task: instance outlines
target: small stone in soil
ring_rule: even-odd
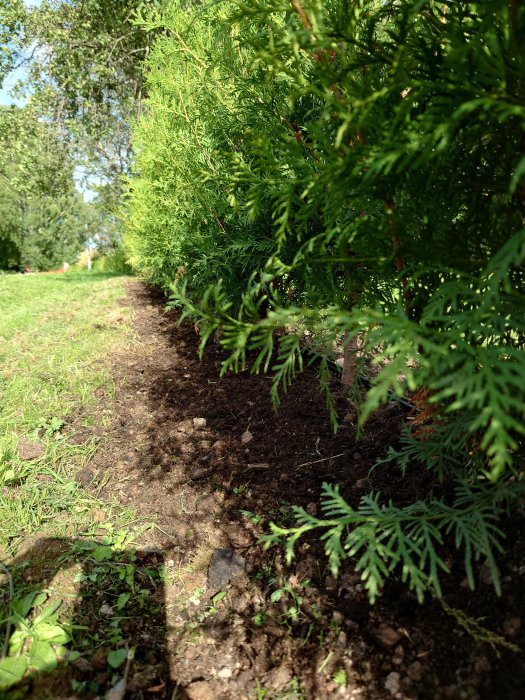
[[[190,684],[186,689],[186,696],[191,700],[216,700],[216,693],[210,684],[204,681],[197,681]]]
[[[219,548],[215,550],[212,556],[208,570],[208,578],[207,580],[208,588],[214,591],[218,591],[222,589],[235,578],[244,572],[246,564],[246,560],[232,550]]]
[[[217,677],[223,679],[228,679],[232,677],[233,673],[232,669],[226,666],[218,670]]]
[[[199,417],[195,417],[197,418],[193,418],[193,426],[195,430],[203,430],[206,428],[207,422],[205,418]]]
[[[206,478],[210,473],[210,469],[211,468],[208,467],[204,468],[198,468],[193,470],[190,476],[191,480],[195,481]]]
[[[355,483],[355,487],[360,490],[366,489],[370,487],[370,482],[368,478],[361,478],[363,479],[358,479]]]
[[[80,657],[71,662],[73,666],[74,666],[79,670],[84,673],[92,673],[94,669],[92,664],[84,657]]]
[[[385,690],[389,691],[392,695],[396,695],[400,690],[400,674],[396,672],[392,672],[388,674],[384,686]]]
[[[105,669],[107,665],[107,656],[109,649],[100,646],[91,658],[90,662],[94,669],[98,670]]]
[[[223,452],[227,450],[227,446],[226,442],[219,440],[212,444],[212,449],[216,451],[217,452]]]
[[[253,439],[253,434],[248,430],[242,434],[241,439],[242,444],[246,444],[250,443]]]
[[[292,680],[292,675],[291,671],[286,664],[282,664],[281,666],[273,668],[267,675],[266,680],[267,685],[272,689],[277,691],[283,689]]]
[[[394,656],[392,660],[395,665],[401,665],[404,659],[404,649],[402,645],[398,645],[395,650]]]
[[[422,670],[423,668],[421,662],[415,660],[408,668],[408,675],[410,679],[416,682],[421,681],[422,677]]]
[[[521,628],[521,619],[518,617],[511,617],[513,618],[506,619],[503,624],[503,628],[505,635],[512,638],[516,637],[519,633]]]
[[[96,508],[92,510],[92,518],[94,522],[102,523],[106,521],[107,517],[105,512],[102,509]]]
[[[85,488],[89,486],[93,480],[95,475],[91,469],[84,467],[77,473],[75,478],[78,483]]]
[[[375,636],[378,642],[385,647],[389,648],[397,645],[402,638],[402,635],[396,630],[392,627],[386,624],[379,625],[380,626],[375,634]]]
[[[317,515],[317,511],[318,507],[316,502],[312,502],[306,505],[306,512],[310,514],[311,516],[316,517]]]
[[[43,445],[29,441],[27,438],[21,437],[18,444],[18,452],[21,460],[26,461],[30,461],[42,457],[45,453],[45,448]]]

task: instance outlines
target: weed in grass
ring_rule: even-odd
[[[264,700],[271,697],[274,700],[304,700],[305,696],[302,690],[299,682],[297,678],[293,678],[292,680],[284,690],[278,693],[272,693],[267,689],[260,685],[259,681],[256,679],[255,696],[257,700]]]
[[[42,420],[39,426],[38,433],[43,435],[47,437],[52,437],[59,433],[65,425],[65,420],[54,416],[49,420]]]
[[[65,659],[67,646],[85,650],[106,642],[121,656],[120,644],[124,641],[123,626],[133,596],[133,610],[145,615],[152,610],[151,583],[162,583],[161,575],[152,568],[137,582],[136,566],[129,548],[133,515],[129,510],[104,503],[82,489],[75,480],[75,473],[91,459],[97,446],[95,437],[75,440],[75,416],[82,415],[83,427],[95,425],[96,390],[102,387],[109,400],[114,392],[109,372],[104,365],[106,358],[132,340],[130,309],[119,307],[117,301],[125,295],[124,278],[88,274],[65,276],[0,276],[0,542],[0,556],[14,582],[13,596],[0,596],[0,632],[8,633],[8,654],[0,663],[0,687],[7,687],[30,672],[50,670]],[[48,548],[44,568],[56,570],[61,584],[38,582],[39,574],[31,573],[23,554],[37,551],[39,543]],[[87,617],[87,625],[79,624],[69,618],[78,585],[96,606]],[[20,437],[40,446],[34,459],[23,459],[18,449]],[[113,614],[106,619],[95,593],[103,589]],[[86,540],[90,533],[98,535],[104,526],[109,535],[95,541]],[[79,681],[77,690],[94,690],[89,681]],[[94,522],[94,512],[104,512],[104,523]],[[60,552],[52,554],[61,541]],[[69,661],[75,657],[68,648]]]
[[[120,531],[96,541],[56,539],[39,540],[30,552],[25,553],[11,565],[16,593],[13,600],[0,602],[8,611],[7,617],[0,621],[0,634],[3,623],[10,623],[8,656],[0,662],[0,690],[5,690],[33,673],[53,670],[60,664],[78,659],[80,655],[89,657],[99,648],[106,649],[109,670],[117,668],[126,658],[122,653],[124,648],[133,653],[132,639],[142,639],[133,630],[136,626],[142,631],[143,619],[154,619],[161,635],[164,626],[163,597],[165,566],[153,556],[142,553],[139,559],[128,532]],[[139,653],[141,662],[150,651],[149,644],[143,642]],[[77,594],[65,595],[66,589],[77,590]]]

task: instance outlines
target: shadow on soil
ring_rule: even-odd
[[[177,325],[177,312],[164,312],[165,300],[157,291],[134,284],[138,328],[142,336],[156,335],[158,349],[146,365],[134,365],[134,391],[146,407],[146,413],[127,417],[146,447],[128,462],[155,502],[166,532],[174,533],[167,549],[179,553],[181,560],[211,541],[246,558],[248,577],[229,590],[222,609],[200,624],[199,646],[185,645],[183,633],[177,655],[172,658],[172,672],[190,690],[195,679],[208,679],[210,697],[335,698],[508,699],[521,699],[525,680],[524,656],[474,640],[438,602],[430,600],[421,607],[398,578],[388,585],[381,600],[371,608],[360,580],[349,563],[337,581],[330,574],[319,541],[310,540],[300,544],[293,567],[285,567],[278,549],[265,553],[255,541],[270,519],[282,525],[293,524],[292,504],[298,504],[317,515],[322,482],[340,483],[342,494],[354,507],[371,489],[400,504],[417,500],[428,493],[428,473],[415,469],[404,478],[391,463],[369,472],[371,468],[397,441],[406,416],[397,404],[389,404],[375,414],[356,441],[356,416],[344,392],[334,381],[333,392],[343,427],[334,435],[313,367],[298,377],[276,413],[269,400],[270,377],[242,373],[220,378],[221,348],[210,342],[200,363],[197,357],[198,337],[190,324]],[[472,593],[459,586],[464,576],[461,561],[451,558],[452,574],[444,584],[447,605],[461,610],[524,649],[525,635],[520,623],[525,612],[525,593],[519,567],[525,550],[522,523],[515,522],[516,535],[501,563],[506,590],[498,600],[479,569],[479,589]],[[194,418],[205,418],[205,429],[195,430]],[[202,599],[208,606],[211,590]]]
[[[398,579],[391,582],[376,606],[369,606],[360,578],[349,563],[336,581],[330,574],[319,542],[312,539],[299,545],[295,562],[287,568],[279,548],[264,552],[256,540],[271,519],[283,525],[293,524],[292,504],[298,504],[317,514],[322,482],[338,482],[346,499],[354,506],[372,489],[401,504],[425,493],[427,474],[415,472],[403,481],[393,465],[369,470],[397,439],[405,416],[395,403],[385,407],[373,417],[357,442],[354,412],[340,388],[334,385],[335,400],[343,421],[341,430],[334,436],[312,367],[299,376],[276,414],[269,401],[270,378],[243,373],[220,378],[221,349],[210,342],[202,362],[197,357],[198,338],[190,324],[176,325],[177,313],[164,313],[162,296],[134,281],[126,304],[133,304],[140,349],[114,358],[117,384],[114,425],[100,434],[105,446],[77,479],[106,499],[116,499],[135,508],[141,517],[157,519],[156,537],[141,546],[134,561],[137,590],[148,590],[149,603],[143,609],[130,599],[119,627],[120,640],[138,648],[126,697],[202,700],[256,699],[275,700],[349,698],[356,700],[494,700],[521,700],[525,676],[523,658],[511,652],[496,653],[488,644],[474,641],[435,600],[419,606]],[[519,532],[501,564],[505,595],[496,601],[491,589],[482,584],[474,595],[461,588],[461,562],[453,563],[445,599],[501,635],[512,618],[517,629],[511,641],[525,648],[525,636],[520,624],[525,609],[523,580],[516,564],[525,550]],[[81,596],[73,612],[75,623],[88,628],[82,634],[96,635],[98,626],[111,627],[117,615],[102,615],[104,603],[114,610],[119,595],[130,590],[93,576],[101,563],[94,560],[83,573]],[[100,652],[100,668],[95,654],[85,658],[91,666],[68,671],[78,682],[97,681],[99,689],[85,687],[86,697],[102,696],[115,680],[107,667],[107,647]],[[234,580],[211,576],[208,566],[218,548],[234,553],[246,570]],[[150,571],[166,566],[166,577],[154,577]],[[108,562],[119,571],[127,562],[117,558]],[[52,567],[56,557],[38,555]]]
[[[44,673],[32,672],[30,678],[9,691],[0,692],[0,697],[10,700],[22,698],[54,699],[103,696],[123,678],[126,667],[126,650],[132,649],[134,654],[126,684],[128,698],[176,697],[182,700],[187,696],[171,680],[166,638],[167,626],[165,604],[165,564],[161,552],[130,549],[121,550],[98,541],[61,538],[40,538],[29,548],[22,548],[22,554],[9,564],[16,590],[17,610],[24,613],[31,610],[23,648],[32,659],[31,644],[48,639],[50,634],[67,634],[77,651],[67,664],[60,662],[56,668],[47,654],[37,653],[36,664]],[[39,623],[46,610],[52,613]],[[63,603],[54,611],[53,601]],[[5,624],[0,630],[3,640]]]

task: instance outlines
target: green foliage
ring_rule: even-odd
[[[525,159],[525,7],[504,1],[459,3],[454,0],[324,1],[234,0],[204,8],[183,7],[173,0],[145,26],[165,31],[150,51],[147,106],[134,132],[135,176],[130,182],[127,244],[132,264],[150,280],[172,289],[173,304],[199,322],[203,346],[216,331],[228,354],[223,371],[245,369],[275,372],[274,403],[304,365],[301,352],[306,334],[324,354],[321,377],[331,411],[326,362],[334,343],[360,336],[360,361],[378,367],[360,410],[361,424],[387,397],[424,388],[426,397],[424,432],[407,431],[399,449],[388,454],[404,471],[424,465],[441,492],[413,504],[384,503],[379,494],[370,494],[356,511],[327,484],[328,522],[315,520],[298,510],[299,528],[275,528],[271,539],[287,536],[290,556],[296,539],[311,529],[326,528],[327,552],[335,570],[344,557],[355,556],[373,600],[389,575],[399,573],[420,598],[428,587],[440,592],[440,574],[447,570],[440,551],[451,544],[463,551],[468,581],[473,585],[473,561],[487,559],[496,589],[499,585],[495,561],[503,536],[495,522],[513,500],[521,498],[525,402],[525,277]]]
[[[138,13],[161,6],[162,0],[44,0],[41,4],[28,10],[22,22],[22,48],[26,54],[28,74],[24,81],[23,88],[51,122],[66,131],[77,151],[83,155],[82,165],[85,170],[93,172],[114,190],[119,190],[119,176],[128,169],[130,153],[129,136],[129,121],[134,118],[143,94],[143,61],[155,36],[155,32],[147,33],[133,21]]]
[[[0,275],[0,363],[0,548],[4,553],[0,558],[6,560],[6,551],[13,552],[20,540],[43,530],[55,536],[76,535],[89,525],[91,508],[101,507],[99,501],[86,495],[74,480],[74,474],[94,455],[94,440],[87,440],[81,445],[66,431],[61,430],[64,421],[71,425],[71,414],[81,409],[85,415],[80,424],[81,429],[89,428],[100,402],[95,391],[101,387],[112,393],[111,376],[99,361],[129,344],[131,335],[126,309],[119,310],[120,322],[115,323],[115,306],[125,292],[122,278],[78,274],[74,275]],[[20,435],[45,447],[45,452],[39,460],[25,461],[20,457],[18,447]],[[121,527],[125,526],[128,515],[108,514],[108,521],[122,517]]]
[[[275,253],[269,202],[258,207],[264,210],[257,220],[237,213],[230,184],[224,177],[231,171],[230,154],[237,148],[241,154],[247,145],[246,115],[240,115],[239,105],[257,96],[252,85],[241,85],[246,68],[242,49],[231,38],[237,31],[229,24],[222,5],[216,5],[203,14],[201,10],[181,9],[178,3],[170,2],[162,16],[151,20],[145,28],[161,27],[165,32],[151,50],[144,115],[135,131],[134,147],[136,154],[134,169],[141,177],[131,179],[126,245],[135,268],[151,280],[166,287],[177,278],[188,282],[187,290],[196,300],[218,276],[224,279],[234,304],[245,288],[245,279],[255,269],[262,269],[268,257]],[[253,130],[264,133],[269,120],[279,119],[265,104],[249,106]],[[277,90],[268,85],[269,101],[279,94]],[[225,64],[216,61],[216,51],[225,53]],[[199,21],[188,27],[188,21],[193,11]]]
[[[19,43],[21,38],[23,21],[26,13],[23,0],[0,0],[0,87],[5,77],[14,67],[17,61],[19,48]]]
[[[447,538],[459,550],[463,550],[466,575],[470,587],[475,588],[473,562],[482,558],[487,563],[497,593],[501,590],[495,555],[502,551],[501,541],[504,535],[496,523],[518,496],[524,497],[525,488],[499,483],[497,487],[487,485],[475,487],[465,483],[457,486],[452,499],[434,498],[417,502],[401,508],[392,503],[380,504],[379,493],[364,496],[358,509],[352,508],[340,495],[338,488],[324,483],[322,505],[326,520],[314,517],[301,508],[295,508],[298,527],[282,528],[272,523],[270,532],[260,539],[268,545],[274,544],[281,536],[286,538],[286,555],[289,563],[293,557],[295,542],[311,530],[326,529],[321,537],[334,575],[338,573],[342,561],[350,556],[357,559],[356,570],[360,571],[371,601],[375,601],[388,576],[399,569],[402,579],[422,602],[426,590],[431,589],[441,596],[440,573],[450,571],[438,552]]]
[[[96,258],[93,263],[92,269],[96,272],[126,275],[132,274],[132,269],[128,262],[127,264],[125,253],[121,247],[117,247],[114,251]]]
[[[64,660],[66,653],[65,645],[71,640],[70,635],[58,620],[61,601],[57,600],[42,607],[48,598],[47,593],[34,591],[19,599],[15,599],[12,604],[11,613],[7,621],[15,628],[8,641],[8,655],[0,660],[0,690],[5,690],[19,682],[29,672],[35,672],[50,671],[56,668],[60,661]],[[37,613],[38,608],[42,609]]]
[[[35,109],[0,108],[0,269],[16,269],[24,266],[43,270],[60,267],[65,260],[73,263],[80,250],[85,236],[86,206],[75,186],[73,176],[74,168],[73,159],[59,133],[50,125],[39,117]]]

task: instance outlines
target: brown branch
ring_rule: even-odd
[[[182,47],[184,51],[194,58],[195,61],[202,67],[207,70],[209,67],[200,57],[196,55],[184,41],[180,35],[177,31],[173,31],[173,35],[174,35],[178,42]]]
[[[308,31],[312,31],[312,25],[308,17],[299,0],[291,0],[291,3],[294,9],[300,18],[304,28]]]

